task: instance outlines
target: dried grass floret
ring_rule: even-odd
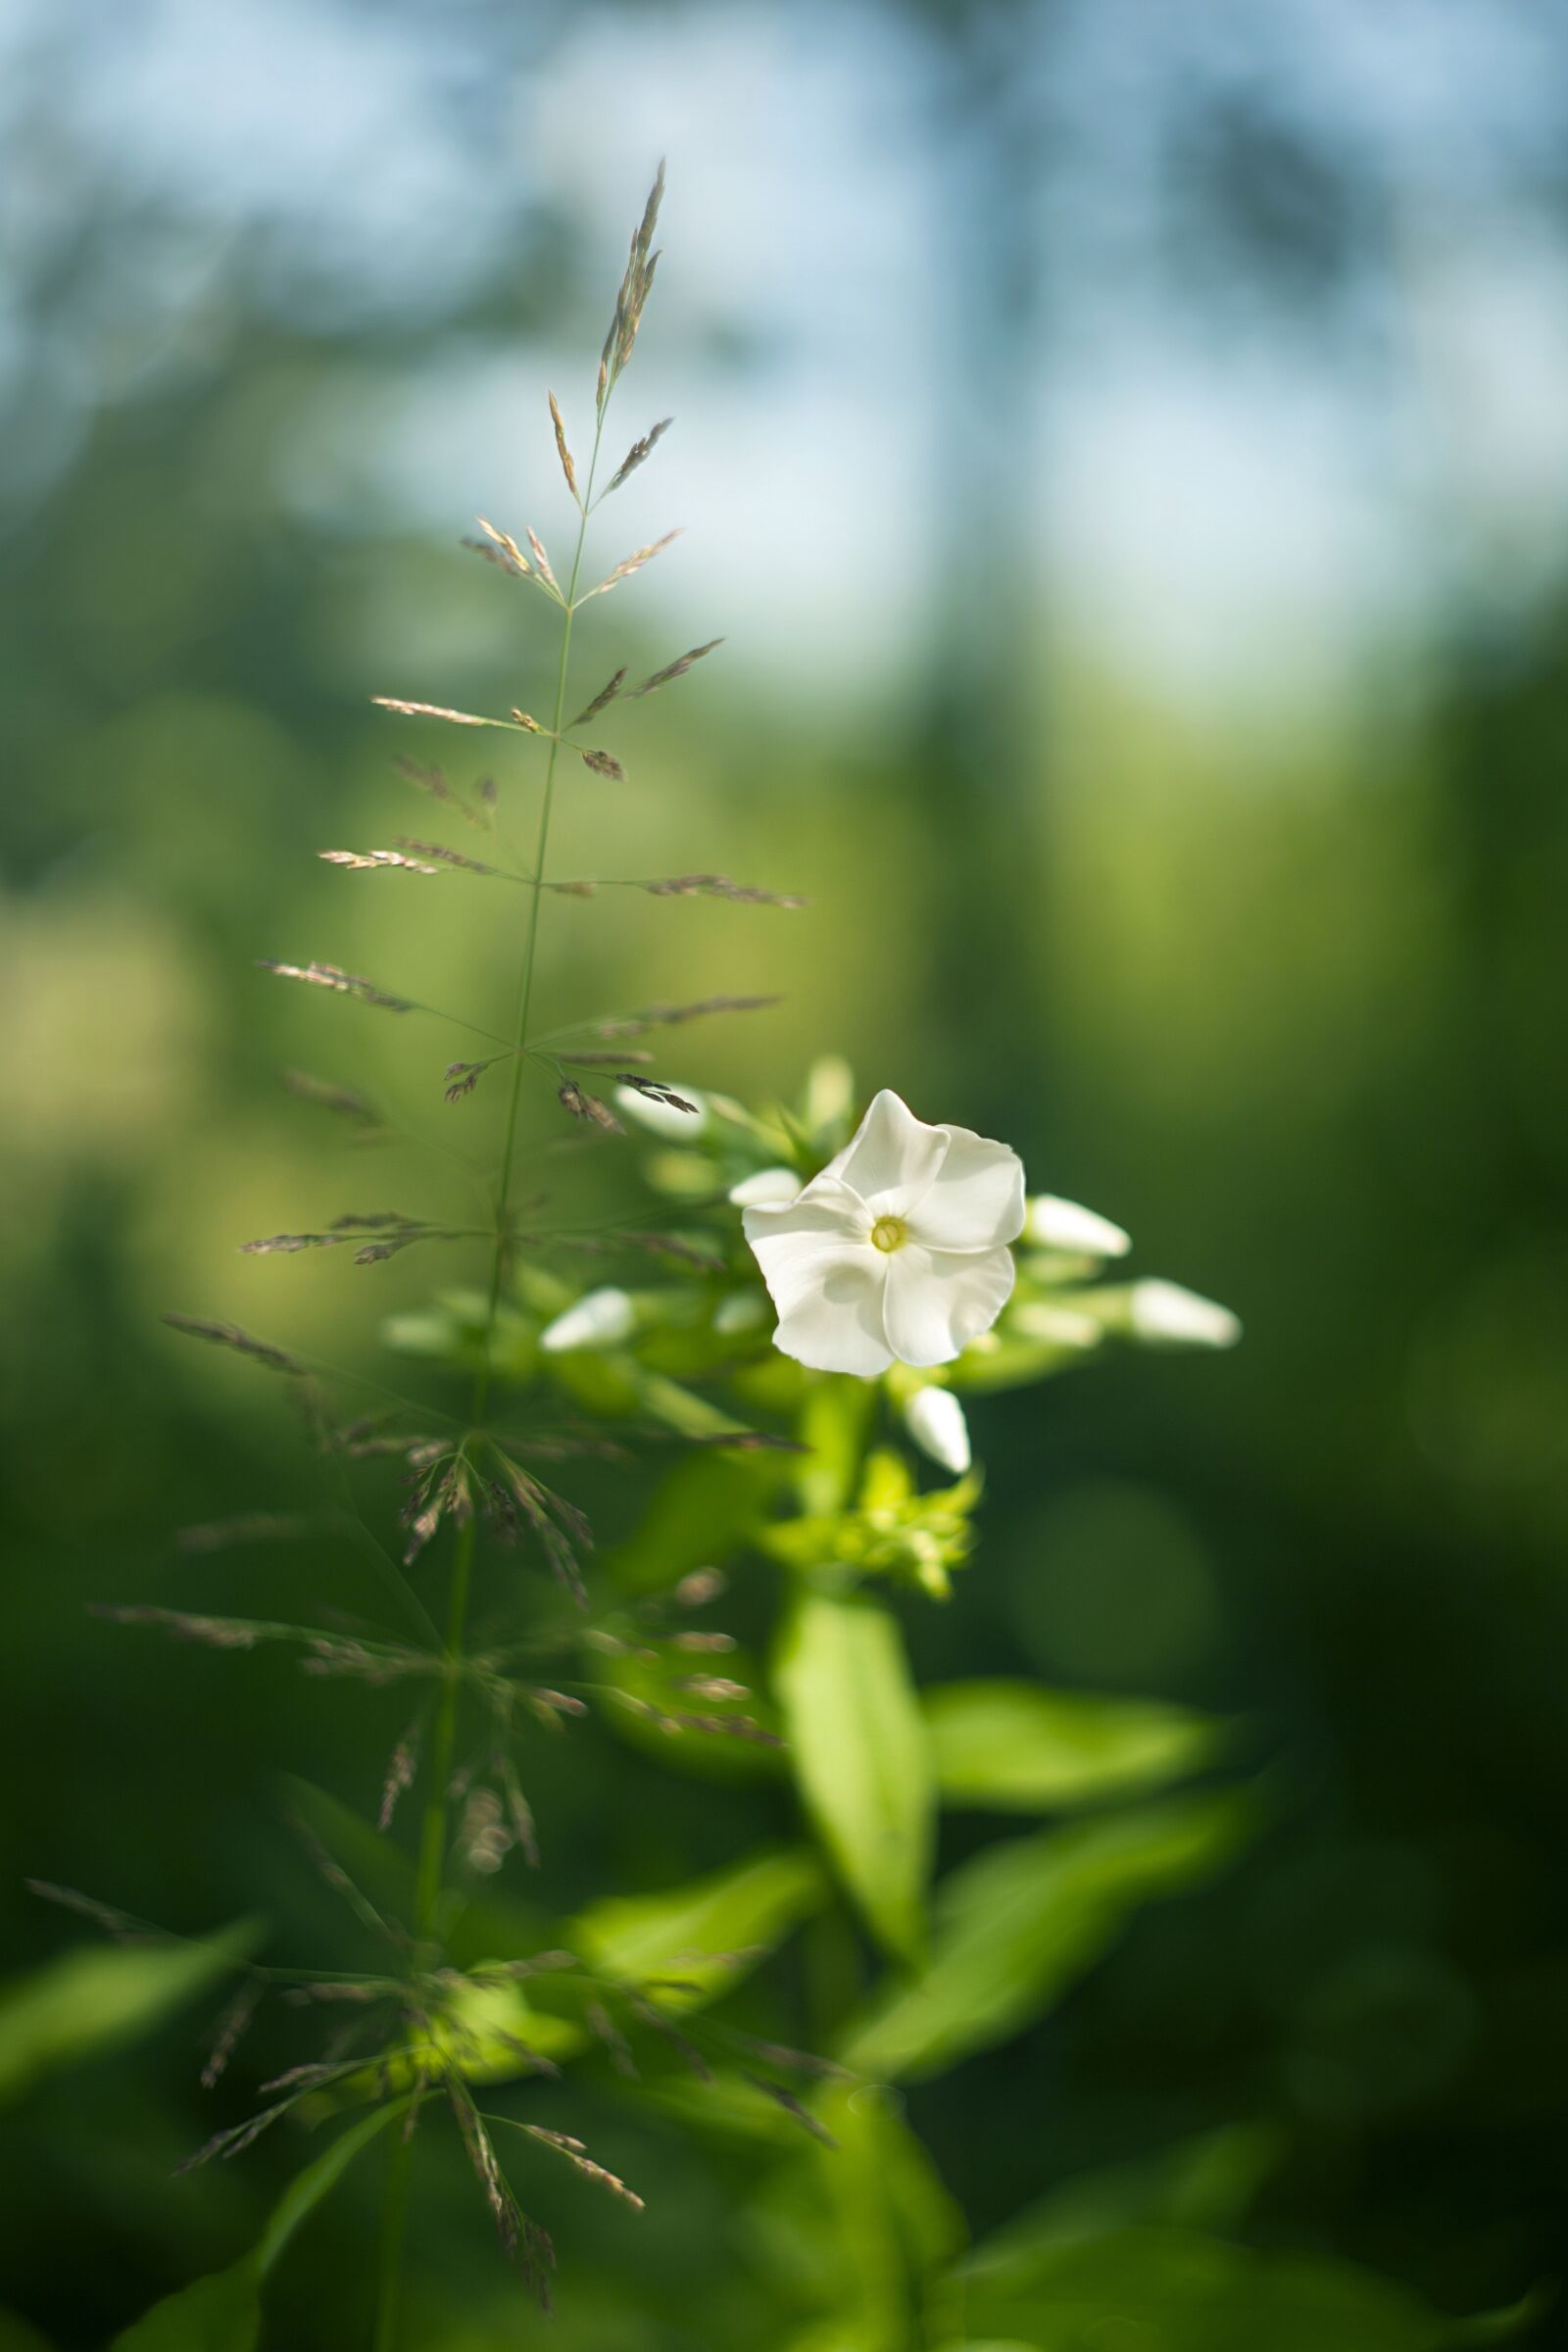
[[[302,966],[267,958],[256,958],[258,966],[277,976],[324,988],[332,992],[347,995],[362,1003],[400,1013],[415,1009],[412,1002],[388,993],[364,977],[348,973],[337,966],[318,961]]]
[[[277,1347],[257,1339],[237,1325],[195,1317],[169,1310],[162,1318],[166,1325],[183,1334],[238,1352],[271,1370],[296,1378],[308,1377],[306,1366]]]
[[[631,473],[643,465],[673,422],[673,417],[665,417],[660,420],[633,444],[609,484],[606,495],[621,486]]]
[[[630,692],[633,698],[645,697],[686,673],[697,662],[704,659],[725,641],[721,636],[690,650],[668,664],[654,673]]]

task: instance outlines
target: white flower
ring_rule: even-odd
[[[1025,1214],[1022,1163],[1011,1150],[960,1127],[928,1126],[914,1117],[897,1095],[881,1091],[849,1145],[788,1204],[747,1206],[743,1225],[780,1317],[774,1340],[781,1351],[816,1368],[874,1378],[896,1359],[921,1367],[947,1362],[995,1322],[1012,1289],[1015,1268],[1007,1246],[1021,1231]]]
[[[923,1386],[908,1399],[904,1408],[905,1421],[916,1445],[931,1458],[959,1477],[970,1468],[972,1456],[966,1420],[960,1400],[949,1390]]]
[[[630,1336],[635,1324],[635,1309],[631,1298],[620,1288],[605,1287],[586,1294],[555,1319],[540,1333],[540,1347],[551,1352],[565,1352],[588,1347],[608,1347],[616,1345]]]
[[[745,1207],[756,1205],[773,1205],[795,1200],[802,1190],[802,1180],[795,1170],[782,1166],[764,1168],[740,1181],[729,1190],[728,1199],[732,1203]]]
[[[1056,1196],[1041,1195],[1029,1199],[1024,1232],[1027,1241],[1049,1250],[1102,1258],[1125,1255],[1131,1246],[1130,1237],[1123,1229],[1092,1210]]]
[[[1228,1348],[1238,1343],[1243,1330],[1239,1319],[1231,1310],[1170,1281],[1149,1278],[1133,1284],[1126,1298],[1134,1336],[1148,1342]]]

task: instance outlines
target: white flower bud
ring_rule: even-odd
[[[635,1325],[635,1309],[631,1298],[622,1289],[608,1287],[586,1294],[549,1324],[540,1335],[540,1346],[550,1352],[564,1352],[591,1347],[613,1347],[629,1337]]]
[[[782,1165],[761,1170],[742,1180],[730,1189],[728,1198],[731,1202],[742,1207],[782,1204],[794,1200],[802,1190],[802,1179],[796,1171]]]
[[[761,1294],[755,1290],[742,1290],[731,1293],[719,1301],[712,1315],[712,1330],[723,1336],[736,1336],[761,1327],[767,1320],[766,1302]]]
[[[1229,1348],[1242,1337],[1242,1322],[1229,1309],[1183,1287],[1162,1279],[1144,1279],[1131,1286],[1126,1298],[1133,1335],[1149,1343]]]
[[[972,1456],[965,1415],[958,1397],[947,1389],[930,1386],[919,1388],[904,1406],[904,1416],[909,1433],[920,1449],[939,1464],[959,1477],[970,1468]]]
[[[1131,1248],[1130,1237],[1123,1229],[1089,1208],[1054,1195],[1032,1196],[1027,1204],[1024,1238],[1038,1247],[1074,1254],[1084,1254],[1099,1258],[1120,1257]]]
[[[623,1084],[614,1090],[614,1106],[620,1116],[663,1140],[689,1144],[698,1140],[710,1126],[710,1115],[705,1099],[693,1089],[677,1085],[670,1090],[696,1105],[695,1111],[682,1111]]]

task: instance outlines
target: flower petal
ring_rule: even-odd
[[[782,1314],[774,1335],[774,1346],[782,1352],[812,1368],[872,1378],[887,1370],[895,1359],[885,1338],[884,1313],[886,1279],[867,1251],[824,1266],[817,1286],[790,1312]]]
[[[823,1172],[851,1187],[873,1214],[906,1216],[930,1189],[947,1152],[949,1131],[920,1122],[896,1094],[884,1088],[875,1097],[854,1137]]]
[[[793,1201],[777,1206],[751,1206],[744,1211],[743,1225],[780,1317],[773,1341],[781,1351],[816,1368],[875,1376],[893,1361],[884,1332],[882,1308],[887,1259],[870,1246],[864,1202],[825,1170]]]
[[[887,1342],[900,1360],[922,1367],[953,1360],[966,1344],[994,1324],[1012,1290],[1015,1269],[1010,1252],[1004,1248],[982,1251],[942,1251],[911,1242],[890,1255],[885,1309]]]
[[[951,1250],[991,1250],[1015,1240],[1023,1228],[1026,1213],[1023,1165],[1017,1154],[1008,1147],[959,1127],[950,1127],[949,1148],[930,1188],[908,1218],[912,1238],[931,1247]]]

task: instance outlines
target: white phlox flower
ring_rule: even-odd
[[[1014,1265],[1008,1246],[1023,1229],[1025,1207],[1023,1164],[1009,1148],[958,1127],[925,1125],[889,1090],[879,1092],[848,1146],[788,1203],[746,1206],[743,1225],[780,1317],[773,1341],[781,1351],[813,1368],[874,1378],[896,1359],[919,1367],[947,1362],[995,1322],[1013,1287]]]

